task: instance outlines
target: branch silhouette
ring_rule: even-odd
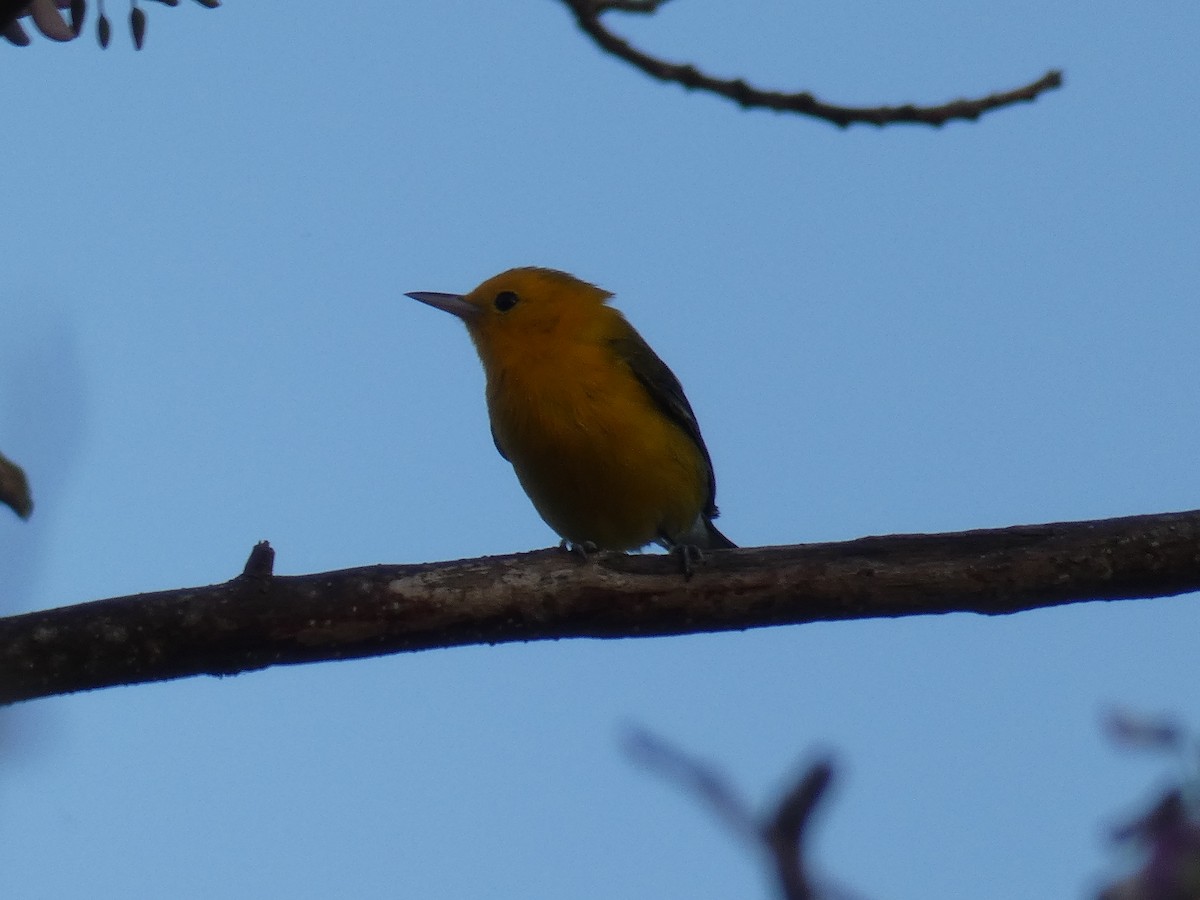
[[[644,52],[609,30],[601,20],[605,13],[614,12],[653,15],[667,0],[560,0],[573,15],[579,28],[606,52],[630,64],[653,78],[726,97],[746,108],[763,108],[806,115],[844,127],[857,123],[883,125],[904,123],[940,126],[951,120],[975,120],[985,113],[1022,102],[1030,102],[1048,91],[1062,86],[1062,72],[1052,69],[1036,80],[1018,88],[972,99],[960,99],[934,106],[911,105],[864,107],[842,106],[821,101],[809,92],[782,92],[755,87],[740,78],[722,79],[708,74],[691,64],[672,63]],[[0,36],[21,47],[31,42],[17,18],[30,14],[43,34],[55,40],[68,41],[79,34],[86,12],[86,0],[0,0]],[[134,3],[130,13],[130,27],[136,48],[142,49],[146,27],[146,14]],[[102,47],[108,47],[112,25],[102,11],[97,20],[98,38]],[[71,9],[70,25],[58,12],[59,7]],[[219,0],[195,0],[207,8],[219,6]],[[168,5],[175,6],[179,0],[161,0]]]
[[[305,576],[274,576],[267,543],[255,548],[243,574],[223,584],[108,599],[0,619],[0,704],[83,690],[200,675],[230,675],[277,665],[363,657],[444,647],[578,637],[617,638],[712,632],[808,622],[968,611],[993,615],[1087,600],[1146,598],[1200,590],[1200,510],[1186,512],[942,534],[870,537],[844,542],[709,552],[686,579],[672,556],[601,553],[583,561],[556,548],[514,555],[410,565],[380,565]]]
[[[561,0],[574,16],[578,25],[602,50],[627,62],[653,78],[726,97],[745,108],[762,108],[811,116],[844,128],[857,122],[879,126],[898,123],[922,124],[940,126],[951,120],[975,120],[989,111],[1033,100],[1046,91],[1062,86],[1062,71],[1051,70],[1036,80],[1019,88],[973,99],[960,99],[936,106],[913,105],[865,107],[842,106],[823,102],[808,92],[780,92],[756,87],[741,79],[721,79],[708,74],[693,65],[668,62],[640,50],[606,28],[600,18],[610,11],[653,15],[667,0]]]
[[[710,765],[688,755],[647,731],[638,728],[629,735],[626,744],[628,754],[642,766],[676,783],[705,803],[736,837],[760,848],[771,863],[780,895],[785,900],[818,900],[829,893],[813,886],[806,843],[813,812],[832,781],[834,770],[831,759],[823,759],[811,764],[800,778],[778,798],[769,814],[757,816],[723,774]]]
[[[19,19],[28,16],[42,35],[54,41],[70,42],[80,35],[87,13],[87,0],[0,0],[0,36],[15,46],[28,46],[32,41]],[[135,48],[140,50],[144,43],[147,21],[146,13],[133,1],[129,14],[129,26]],[[102,48],[107,48],[111,37],[111,24],[101,1],[96,18],[97,38]],[[195,0],[202,6],[211,9],[220,6],[220,0]],[[177,6],[180,0],[158,0],[166,6]],[[68,17],[63,17],[62,10],[70,12]]]

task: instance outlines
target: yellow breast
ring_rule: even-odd
[[[640,382],[606,342],[586,340],[565,344],[558,338],[540,345],[525,336],[519,353],[484,361],[488,376],[488,407],[494,434],[539,513],[559,535],[575,543],[589,542],[602,549],[627,550],[644,546],[663,536],[673,538],[691,529],[706,502],[707,464],[692,440],[659,409]]]

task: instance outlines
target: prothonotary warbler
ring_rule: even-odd
[[[566,541],[578,547],[629,551],[653,542],[686,553],[694,549],[730,548],[736,546],[715,528],[715,480],[711,460],[692,409],[677,378],[618,310],[607,304],[612,294],[561,271],[534,267],[512,269],[490,278],[466,295],[415,291],[406,295],[463,319],[484,366],[488,409],[494,442],[501,455],[509,461],[541,517]]]

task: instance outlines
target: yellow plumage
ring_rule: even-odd
[[[627,550],[657,542],[666,546],[733,547],[710,522],[717,515],[711,463],[691,409],[676,378],[619,312],[606,304],[611,294],[567,274],[550,269],[518,268],[493,277],[465,296],[419,292],[408,295],[463,318],[486,371],[489,415],[496,446],[513,465],[520,482],[544,520],[565,540],[602,549]]]

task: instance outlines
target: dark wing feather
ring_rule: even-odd
[[[491,428],[491,435],[497,451],[506,461],[511,461],[509,457],[501,445],[495,431],[494,424]]]
[[[715,502],[715,477],[711,458],[704,442],[694,413],[679,381],[672,371],[640,336],[634,332],[630,335],[611,339],[611,344],[617,356],[625,362],[659,409],[689,436],[704,458],[707,471],[708,493],[703,513],[706,519],[714,518],[719,514]]]

